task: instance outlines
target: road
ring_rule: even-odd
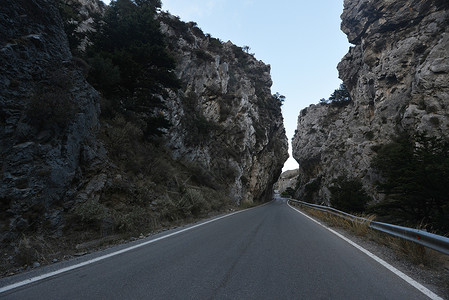
[[[291,208],[280,198],[268,204],[244,211],[177,234],[172,232],[167,233],[172,235],[143,246],[64,273],[13,289],[0,294],[0,299],[365,299],[428,299],[425,295],[372,259],[343,240]],[[0,286],[5,285],[1,280]]]

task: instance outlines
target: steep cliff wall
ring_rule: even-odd
[[[52,1],[38,0],[22,1],[16,0],[3,5],[0,17],[0,97],[1,182],[0,186],[1,212],[1,239],[14,239],[20,231],[40,228],[45,223],[54,228],[61,228],[63,211],[74,202],[67,201],[89,181],[89,171],[101,161],[104,155],[97,141],[95,133],[99,125],[99,95],[85,80],[82,69],[72,58],[58,10]]]
[[[301,112],[298,121],[298,130],[293,141],[293,154],[300,166],[300,175],[302,187],[297,196],[303,197],[307,193],[312,194],[315,202],[329,201],[329,186],[333,180],[341,175],[361,179],[366,190],[370,192],[374,200],[379,200],[380,196],[373,186],[378,177],[371,167],[375,147],[390,142],[396,136],[402,133],[413,135],[419,132],[427,132],[427,135],[449,137],[449,54],[449,5],[447,1],[369,1],[365,0],[351,1],[346,0],[342,17],[342,29],[347,35],[350,42],[354,44],[338,66],[339,75],[347,87],[353,100],[345,106],[327,105],[313,105]]]
[[[177,60],[177,73],[184,86],[168,102],[170,119],[174,126],[168,133],[168,144],[175,158],[182,158],[196,163],[207,170],[211,175],[224,181],[229,188],[229,193],[237,203],[270,200],[272,193],[272,187],[280,174],[283,164],[287,158],[287,142],[280,107],[281,103],[272,96],[270,89],[272,83],[270,75],[270,66],[263,63],[230,42],[223,43],[217,39],[204,35],[194,23],[184,24],[171,15],[163,15],[162,20],[162,30],[169,38],[170,47]]]
[[[91,14],[102,14],[104,8],[98,0],[68,0],[59,2],[47,0],[12,0],[2,5],[0,16],[0,170],[0,240],[3,250],[11,256],[0,264],[0,269],[45,261],[43,247],[58,247],[63,252],[73,250],[73,244],[117,234],[149,231],[182,219],[205,216],[211,211],[222,210],[245,202],[264,201],[271,199],[273,186],[287,157],[287,143],[279,101],[271,95],[270,68],[230,42],[224,43],[204,34],[192,23],[186,24],[163,12],[158,17],[167,40],[161,49],[167,45],[177,64],[175,72],[180,81],[181,89],[167,89],[166,95],[150,95],[165,104],[150,113],[165,115],[171,124],[162,137],[147,137],[142,132],[146,125],[145,113],[129,111],[121,106],[121,99],[106,99],[85,80],[94,67],[88,65],[89,57],[82,52],[89,43],[85,34],[93,29]],[[105,113],[100,114],[100,103]],[[71,51],[82,57],[73,57]]]

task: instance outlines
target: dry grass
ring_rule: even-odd
[[[431,268],[442,266],[449,262],[449,256],[443,254],[434,250],[425,247],[419,244],[392,236],[385,233],[380,232],[372,230],[367,236],[370,240],[374,241],[379,244],[384,245],[394,250],[396,254],[402,258],[406,259],[410,261],[416,265],[422,265]]]
[[[53,258],[54,258],[60,254],[55,251],[56,247],[51,239],[45,238],[41,235],[28,235],[22,234],[16,241],[13,248],[9,249],[2,247],[0,253],[4,256],[0,265],[0,269],[3,273],[9,270],[13,267],[21,267],[24,269],[31,268],[34,263],[47,264],[51,262]]]
[[[258,206],[259,205],[261,204],[256,202],[250,201],[242,201],[239,208],[242,209],[247,209]]]
[[[397,255],[417,265],[422,265],[431,268],[440,267],[445,265],[449,267],[449,256],[443,254],[410,241],[402,239],[374,230],[369,227],[371,221],[375,220],[375,216],[371,215],[359,215],[369,221],[361,223],[345,219],[341,217],[325,212],[306,208],[302,208],[306,213],[316,218],[321,220],[331,227],[336,227],[345,229],[356,235],[378,243],[394,250]]]
[[[366,236],[372,231],[369,226],[371,222],[376,217],[372,215],[361,215],[358,217],[363,217],[369,221],[363,222],[357,222],[353,221],[340,217],[336,215],[321,211],[306,208],[305,210],[308,214],[317,218],[324,221],[325,223],[335,227],[339,227],[343,228],[348,229],[353,233],[359,236]]]

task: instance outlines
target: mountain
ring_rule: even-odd
[[[149,14],[142,21],[151,24],[149,40],[138,41],[118,54],[104,47],[117,41],[103,35],[109,22],[117,20],[113,10],[96,0],[65,0],[60,2],[47,0],[12,0],[4,4],[0,16],[0,129],[2,179],[0,187],[1,210],[0,237],[3,251],[11,254],[1,268],[48,261],[58,248],[60,253],[80,252],[92,240],[97,245],[109,240],[151,231],[241,205],[271,200],[273,187],[287,158],[287,144],[279,100],[271,94],[270,67],[230,42],[225,43],[204,33],[193,23],[186,23],[154,7],[145,7],[126,0],[118,1],[125,12]],[[151,59],[142,65],[122,64],[116,59],[122,54],[132,59]],[[145,33],[128,31],[118,41],[122,44],[131,39],[148,33],[143,26]],[[130,53],[143,45],[152,53]]]

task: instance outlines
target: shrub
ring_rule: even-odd
[[[48,72],[40,83],[43,88],[37,90],[30,100],[27,110],[27,115],[31,123],[38,128],[56,126],[62,129],[65,129],[73,119],[79,109],[78,104],[74,102],[70,91],[73,86],[72,72],[58,65],[51,65]]]
[[[407,135],[400,136],[391,143],[381,146],[376,157],[373,161],[372,166],[379,171],[383,178],[377,185],[380,192],[385,194],[385,200],[374,207],[375,212],[384,216],[395,217],[395,221],[407,226],[415,226],[419,224],[427,224],[427,228],[442,233],[447,233],[449,229],[449,202],[448,198],[449,192],[449,141],[434,137],[428,137],[423,134],[418,134],[414,137]]]
[[[282,96],[279,92],[275,92],[277,93],[272,95],[274,101],[280,106],[282,106],[285,101],[286,98],[283,94]]]
[[[151,226],[152,222],[151,218],[146,210],[142,208],[138,207],[130,207],[129,211],[116,211],[114,215],[114,227],[123,232],[136,232],[144,230]]]
[[[313,179],[305,185],[304,190],[304,201],[307,202],[311,203],[315,201],[314,200],[318,191],[319,191],[321,185],[322,177],[320,176],[314,179]]]
[[[126,113],[143,120],[148,124],[144,130],[145,137],[149,139],[163,134],[170,125],[163,115],[157,115],[158,108],[165,108],[160,96],[167,97],[169,89],[175,90],[180,87],[180,82],[173,71],[175,67],[175,60],[168,53],[164,36],[160,30],[160,21],[156,18],[157,10],[161,6],[160,1],[141,1],[117,0],[110,3],[97,29],[90,38],[91,42],[86,52],[87,60],[92,64],[93,68],[88,80],[108,98],[119,98],[119,101],[111,101],[110,104],[115,105],[114,110]],[[189,26],[173,18],[173,25],[180,30],[184,30]]]
[[[67,127],[73,119],[77,111],[77,106],[72,101],[68,92],[57,88],[47,91],[39,92],[32,97],[27,110],[27,115],[33,125],[39,128],[55,125],[63,129]]]
[[[81,15],[77,13],[81,10],[81,3],[74,1],[70,5],[68,1],[59,1],[59,11],[61,16],[64,21],[64,30],[67,36],[70,48],[74,53],[77,47],[79,46],[83,38],[83,34],[77,31],[78,23],[82,21]]]
[[[210,54],[203,50],[199,49],[195,49],[194,52],[194,53],[197,58],[206,62],[210,62],[214,60],[214,59]]]
[[[42,236],[34,235],[23,235],[16,241],[15,255],[14,260],[16,266],[21,266],[26,265],[31,266],[35,262],[45,262],[48,255],[54,254],[54,249],[49,245],[48,240]]]
[[[183,163],[188,170],[191,174],[190,179],[190,183],[191,181],[193,185],[194,184],[215,189],[219,189],[220,187],[215,178],[213,173],[212,173],[199,164],[195,162],[186,162],[184,163]]]
[[[321,105],[322,104],[331,104],[335,106],[344,106],[352,102],[352,99],[346,86],[343,82],[339,88],[334,91],[330,96],[328,100],[324,99],[324,98],[320,100]]]
[[[142,130],[134,124],[130,122],[127,122],[124,118],[119,116],[113,119],[110,124],[113,125],[109,129],[107,133],[110,140],[110,146],[111,146],[109,150],[113,155],[118,157],[124,154],[126,155],[134,150],[137,143],[141,142],[143,134]]]
[[[288,197],[286,198],[294,197],[295,191],[293,188],[289,187],[283,192],[281,193],[282,197]]]
[[[232,45],[231,48],[236,59],[238,59],[240,63],[240,65],[244,66],[246,62],[249,58],[249,54],[245,53],[242,48],[239,47],[235,45]]]
[[[208,49],[212,51],[218,51],[222,49],[223,47],[223,43],[219,39],[211,37],[210,35],[206,35],[209,39]]]
[[[113,64],[112,60],[108,58],[104,58],[98,54],[93,57],[88,59],[91,69],[88,76],[89,82],[97,89],[103,92],[104,96],[110,96],[114,91],[113,87],[120,82],[120,72],[119,67]]]
[[[330,202],[332,207],[336,208],[343,211],[353,213],[359,213],[364,211],[368,202],[370,201],[370,197],[366,193],[360,180],[354,179],[349,179],[344,176],[340,176],[335,180],[333,181],[333,185],[329,187],[331,193],[331,197]]]
[[[74,211],[75,215],[79,217],[82,223],[99,226],[101,222],[110,216],[108,208],[106,207],[96,199],[90,199],[74,207]]]
[[[163,17],[163,21],[173,29],[178,35],[179,36],[184,36],[188,35],[188,32],[190,25],[180,20],[179,16],[174,16],[167,14],[164,13],[160,15]]]
[[[197,217],[201,214],[210,210],[210,205],[205,199],[201,190],[192,188],[187,188],[186,192],[184,196],[185,202],[187,206],[186,208],[188,209],[193,216]]]

